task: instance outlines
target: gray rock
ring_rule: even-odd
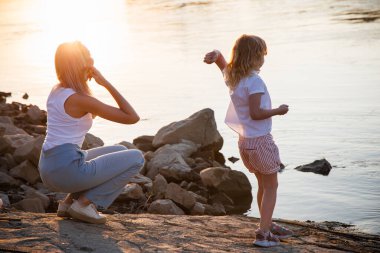
[[[162,175],[158,174],[155,178],[153,182],[152,190],[153,196],[154,194],[154,199],[158,199],[166,197],[165,196],[166,189],[168,184],[166,180]]]
[[[140,150],[144,152],[153,151],[157,148],[155,148],[153,147],[152,142],[154,138],[154,136],[147,135],[143,135],[138,137],[133,140],[133,144]]]
[[[0,123],[10,124],[12,125],[14,124],[12,120],[9,116],[0,116]]]
[[[45,213],[45,210],[42,201],[38,198],[28,198],[20,201],[11,205],[13,207],[19,210],[28,212],[41,213]]]
[[[104,146],[104,143],[100,138],[93,135],[89,133],[88,132],[85,136],[85,137],[84,141],[82,145],[82,149],[86,149],[85,150],[98,147]]]
[[[39,173],[37,169],[32,163],[27,160],[17,166],[11,169],[9,172],[10,175],[16,178],[20,178],[25,180],[31,184],[35,184],[40,178],[40,177]]]
[[[140,174],[138,174],[131,178],[132,179],[128,182],[131,183],[136,183],[140,185],[141,186],[146,185],[144,184],[152,183],[152,180],[149,178]]]
[[[166,144],[171,144],[180,143],[183,139],[188,140],[200,145],[201,148],[212,145],[216,146],[216,150],[220,150],[223,144],[223,140],[219,132],[218,132],[213,110],[208,108],[197,112],[192,115],[186,119],[176,122],[170,124],[161,128],[157,133],[154,138],[152,143],[154,147],[160,147]]]
[[[208,202],[206,198],[202,196],[195,193],[196,192],[188,191],[188,193],[189,193],[194,197],[196,201],[200,203],[205,204]]]
[[[22,129],[17,127],[12,124],[14,123],[4,123],[0,122],[0,127],[5,128],[4,135],[8,135],[23,134],[27,134],[27,132]]]
[[[26,113],[32,122],[39,122],[43,119],[45,115],[43,111],[39,109],[39,107],[35,105],[31,105]]]
[[[42,147],[42,145],[45,139],[45,136],[41,135],[32,140],[17,148],[13,154],[13,156],[16,161],[17,162],[21,162],[28,159],[31,162],[36,166],[38,166],[39,159]]]
[[[144,193],[140,185],[139,185],[135,183],[128,183],[124,188],[122,192],[118,197],[117,199],[120,201],[120,200],[133,199],[140,199],[145,197]]]
[[[10,203],[8,195],[4,193],[0,193],[0,199],[2,200],[4,208],[5,207],[9,207],[10,205]]]
[[[194,205],[196,201],[195,197],[187,191],[183,189],[178,185],[174,183],[169,183],[166,189],[165,198],[173,200],[176,204],[178,204],[182,207],[186,208],[187,210],[191,210]]]
[[[0,145],[4,151],[5,150],[10,153],[13,153],[16,149],[33,140],[34,138],[31,136],[27,134],[14,134],[12,135],[4,135],[4,136],[0,138],[0,143],[5,143]]]
[[[177,206],[172,200],[168,199],[158,199],[151,203],[148,209],[148,212],[151,213],[157,214],[172,215],[184,215],[185,213],[182,209]]]
[[[191,215],[204,215],[205,213],[206,208],[205,205],[199,202],[196,202],[191,211],[190,212]]]
[[[319,159],[321,160],[316,160],[313,162],[312,163],[296,167],[295,169],[299,171],[306,172],[311,172],[322,175],[327,176],[332,168],[331,164],[325,159]]]

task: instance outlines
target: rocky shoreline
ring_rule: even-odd
[[[253,247],[254,231],[258,225],[258,219],[241,215],[250,208],[252,200],[251,185],[244,173],[233,170],[225,165],[225,158],[220,151],[223,145],[223,140],[217,129],[212,109],[204,109],[186,118],[163,127],[153,136],[144,135],[136,138],[131,142],[123,141],[118,143],[129,148],[135,148],[143,151],[146,162],[140,174],[134,177],[111,207],[102,211],[108,215],[108,222],[104,225],[94,225],[57,218],[55,214],[58,203],[65,195],[64,193],[52,192],[42,184],[37,168],[39,156],[46,130],[46,112],[33,105],[27,105],[15,102],[7,103],[6,98],[11,94],[0,92],[0,199],[3,204],[0,210],[0,252],[183,252],[265,252],[266,250]],[[321,223],[277,220],[295,230],[295,236],[271,251],[276,252],[380,252],[380,236],[358,233],[348,226],[340,223]],[[82,148],[87,149],[105,145],[101,139],[91,134],[87,134]]]

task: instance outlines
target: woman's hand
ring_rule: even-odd
[[[204,58],[204,62],[208,64],[212,64],[212,63],[216,62],[221,54],[219,50],[214,50],[206,54]]]
[[[90,66],[90,79],[93,78],[94,78],[96,82],[100,85],[105,87],[109,85],[110,84],[103,76],[100,72],[99,70],[92,66],[91,68]]]

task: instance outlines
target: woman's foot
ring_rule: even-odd
[[[94,204],[89,204],[84,206],[80,203],[79,202],[74,200],[74,203],[69,207],[68,212],[71,216],[72,217],[85,222],[97,224],[104,224],[106,221],[106,217],[103,215],[99,214]]]
[[[71,204],[67,204],[67,203],[63,201],[59,201],[57,212],[57,216],[60,217],[70,217],[70,213],[69,215],[68,210],[70,208]]]
[[[280,242],[278,238],[273,235],[270,231],[265,232],[260,229],[259,229],[255,231],[256,235],[256,238],[253,244],[262,247],[271,247],[280,245]]]
[[[293,236],[293,232],[290,230],[277,224],[273,222],[270,228],[270,232],[275,235],[278,239],[285,239],[290,237]]]

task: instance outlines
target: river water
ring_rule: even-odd
[[[273,118],[273,135],[280,149],[282,159],[286,167],[279,177],[278,201],[274,216],[289,219],[324,221],[331,220],[353,224],[365,232],[380,233],[380,19],[367,17],[379,15],[380,1],[339,0],[266,0],[173,1],[155,0],[93,1],[83,0],[0,0],[0,90],[14,93],[11,100],[34,104],[43,109],[50,89],[56,82],[54,67],[54,55],[57,45],[65,41],[80,40],[90,49],[98,69],[126,96],[143,118],[137,125],[127,126],[96,119],[91,132],[110,144],[125,140],[130,141],[143,134],[154,134],[164,125],[187,117],[198,110],[208,107],[214,110],[218,128],[225,141],[222,151],[226,157],[238,156],[237,137],[223,122],[229,99],[228,93],[217,67],[204,64],[201,60],[207,51],[218,48],[228,57],[235,39],[243,33],[259,35],[266,40],[269,52],[261,72],[271,94],[273,105],[290,104],[288,115]],[[334,167],[328,176],[298,172],[294,167],[325,157]],[[115,104],[102,87],[91,82],[95,96],[108,103]],[[228,165],[247,174],[256,193],[256,179],[247,172],[240,161]],[[248,215],[259,216],[255,200]],[[31,96],[27,102],[20,99],[25,91]]]

